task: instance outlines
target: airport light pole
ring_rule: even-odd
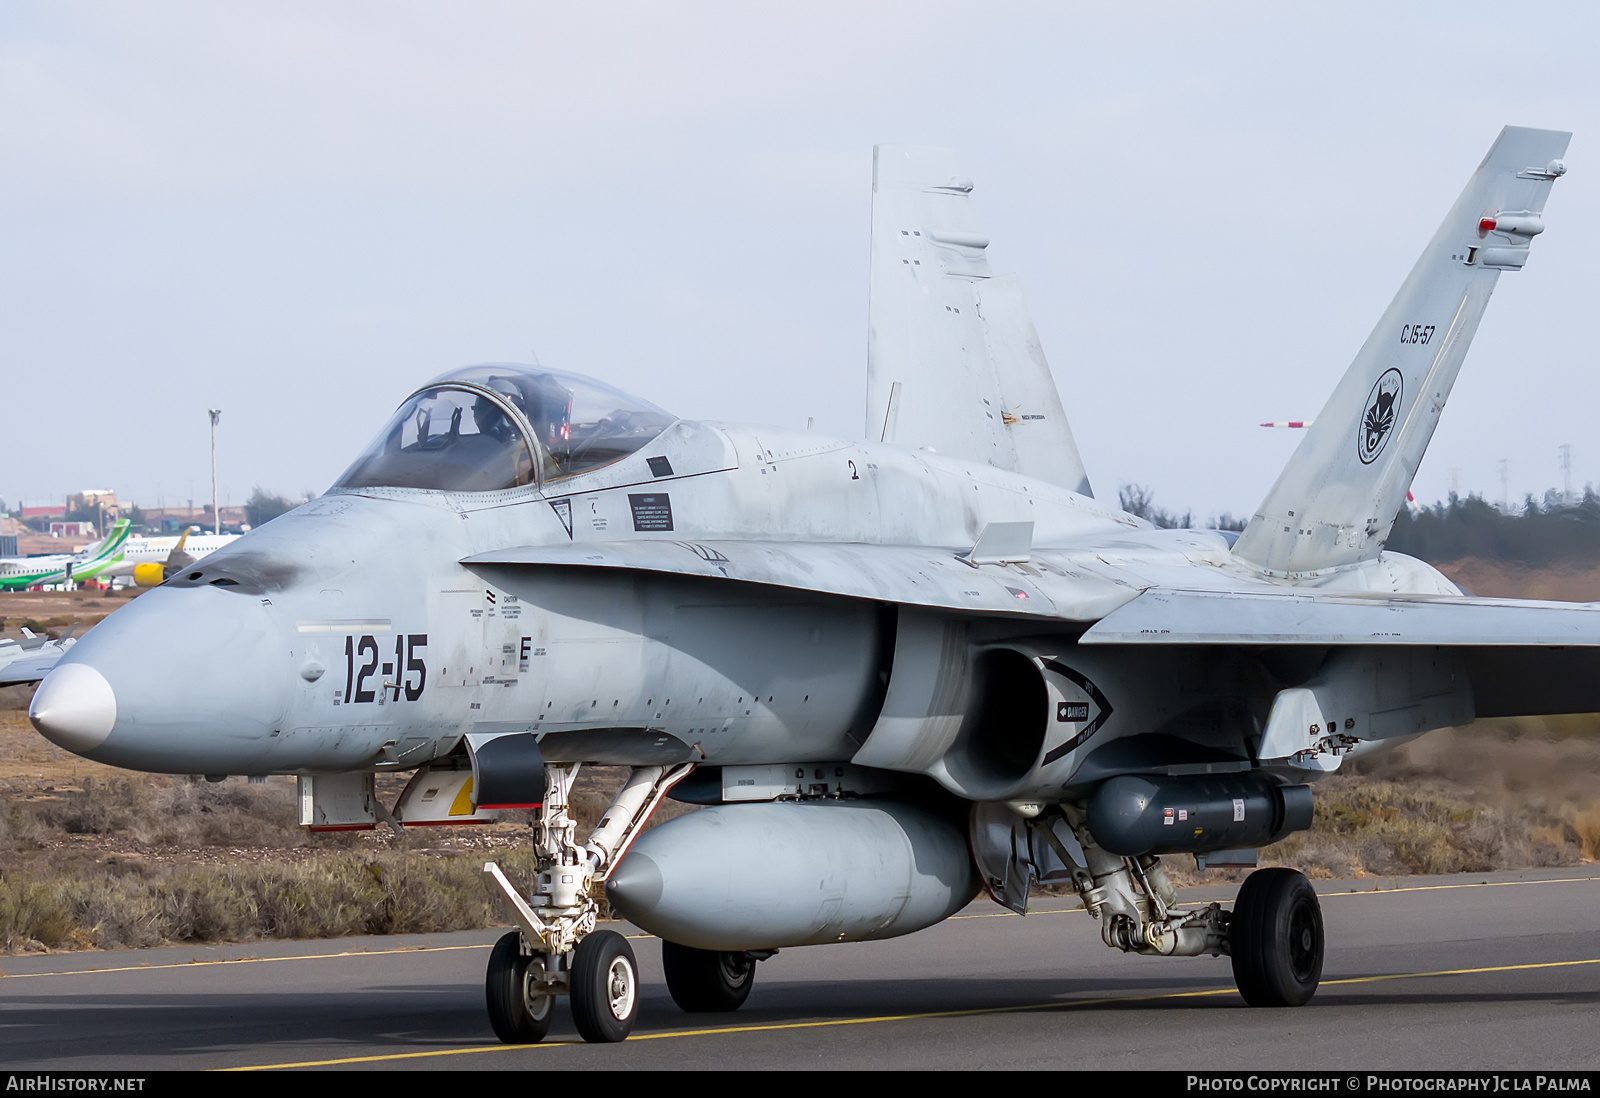
[[[211,428],[211,465],[214,527],[214,534],[220,535],[220,511],[218,501],[216,447],[216,429],[221,413],[221,409],[208,409]]]

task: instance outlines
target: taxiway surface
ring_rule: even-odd
[[[495,932],[19,957],[0,960],[0,1060],[9,1068],[128,1071],[195,1068],[328,1067],[428,1069],[649,1068],[932,1068],[1427,1069],[1600,1068],[1600,876],[1586,869],[1319,883],[1329,942],[1323,983],[1310,1006],[1283,1010],[1249,1009],[1234,991],[1229,960],[1130,957],[1108,950],[1076,901],[1043,899],[1022,919],[981,900],[941,926],[895,941],[786,950],[760,966],[750,1002],[735,1015],[685,1015],[673,1005],[663,985],[657,941],[634,936],[645,992],[633,1038],[621,1045],[589,1046],[578,1041],[563,1003],[546,1044],[499,1046],[488,1029],[481,976]],[[1184,900],[1230,899],[1231,889],[1191,889]]]

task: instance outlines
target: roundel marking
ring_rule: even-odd
[[[1381,454],[1394,429],[1402,402],[1403,388],[1402,375],[1397,369],[1391,368],[1383,373],[1373,386],[1367,399],[1357,433],[1357,454],[1362,464],[1370,464]]]

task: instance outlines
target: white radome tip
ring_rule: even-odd
[[[82,754],[100,745],[107,737],[115,724],[117,712],[115,695],[110,685],[101,673],[86,664],[68,663],[57,667],[47,675],[35,693],[29,709],[29,717],[36,729],[50,741],[67,750]]]

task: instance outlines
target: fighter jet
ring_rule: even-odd
[[[25,589],[41,585],[93,578],[121,560],[121,550],[129,535],[130,524],[126,519],[115,524],[106,537],[74,553],[37,556],[0,558],[0,591]]]
[[[1500,273],[1524,266],[1569,134],[1505,128],[1242,534],[1157,528],[1094,496],[1016,280],[992,275],[965,178],[943,151],[886,145],[875,153],[866,441],[686,419],[585,377],[534,366],[491,363],[448,372],[414,392],[327,494],[223,548],[107,618],[38,688],[30,717],[51,741],[98,762],[151,771],[300,775],[302,821],[316,828],[469,821],[503,808],[533,809],[540,871],[530,892],[487,865],[518,925],[494,947],[485,977],[489,1022],[505,1042],[540,1041],[562,995],[586,1040],[619,1041],[632,1029],[641,995],[633,950],[620,934],[596,925],[602,887],[614,911],[661,938],[668,991],[688,1011],[736,1009],[750,992],[756,963],[781,948],[905,935],[950,917],[982,890],[1018,912],[1039,880],[1075,887],[1109,947],[1136,954],[1228,956],[1245,1001],[1270,1008],[1309,1001],[1323,970],[1324,926],[1315,892],[1299,872],[1265,867],[1247,877],[1232,907],[1180,905],[1162,858],[1253,864],[1256,850],[1312,823],[1313,783],[1352,757],[1476,717],[1600,710],[1600,611],[1590,606],[1470,598],[1431,566],[1383,547]],[[585,763],[629,766],[631,777],[591,835],[579,835],[568,804],[573,777]],[[417,774],[393,807],[374,797],[373,774],[398,769]],[[706,807],[643,830],[667,794]]]
[[[76,628],[74,624],[60,639],[37,635],[27,628],[22,629],[23,639],[0,638],[0,687],[32,683],[42,680],[76,642],[72,635]]]

